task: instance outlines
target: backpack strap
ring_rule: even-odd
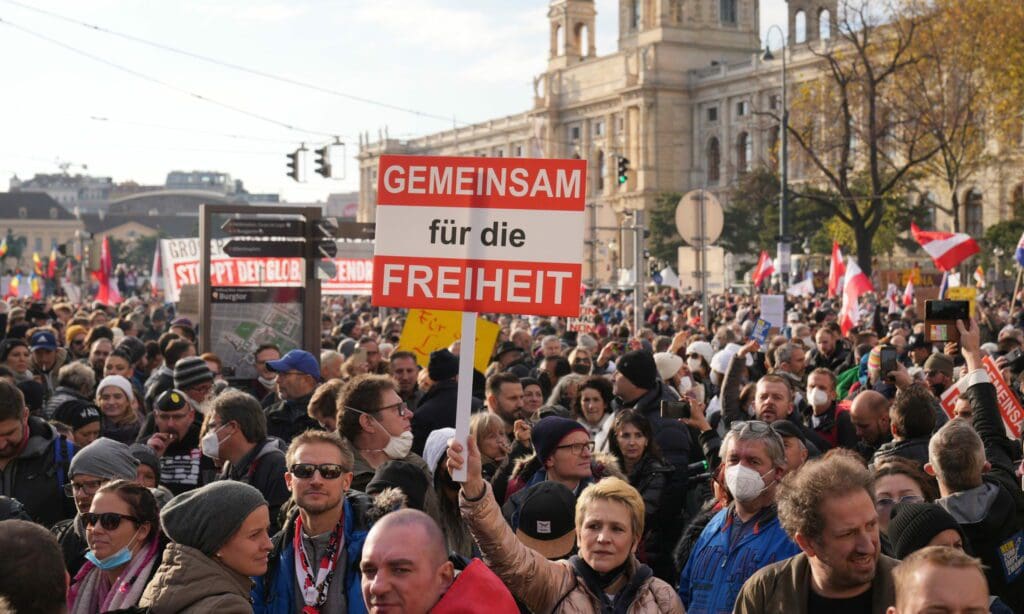
[[[55,464],[58,489],[63,496],[64,486],[67,482],[71,456],[74,454],[74,448],[64,435],[60,435],[54,446],[54,460]]]

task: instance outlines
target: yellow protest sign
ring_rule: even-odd
[[[976,311],[977,288],[964,286],[947,288],[946,297],[947,300],[964,300],[969,301],[969,315],[974,319]]]
[[[420,366],[426,368],[432,351],[447,347],[461,337],[461,312],[423,309],[411,309],[408,314],[400,338],[398,349],[413,352]],[[474,360],[474,369],[483,373],[489,364],[500,329],[499,325],[481,318],[477,318]]]

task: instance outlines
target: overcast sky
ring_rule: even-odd
[[[6,191],[8,178],[58,171],[58,161],[70,163],[69,173],[84,172],[147,184],[162,184],[169,170],[213,170],[227,172],[253,192],[277,192],[290,201],[323,200],[328,193],[356,190],[358,134],[387,126],[392,137],[411,137],[452,127],[452,119],[464,124],[521,112],[531,105],[532,77],[544,70],[548,51],[547,0],[176,0],[169,2],[130,0],[0,0],[0,57],[4,57],[4,95],[0,97],[0,191]],[[312,173],[308,184],[297,184],[285,175],[285,154],[304,142],[313,147],[329,140],[335,134],[348,143],[347,179],[329,181]],[[416,114],[302,88],[141,44],[32,10],[29,6],[127,35],[343,93],[421,112]],[[597,53],[615,51],[617,0],[597,0]],[[772,24],[786,25],[784,0],[761,0],[762,33]],[[255,116],[292,126],[292,130]],[[101,62],[115,63],[135,74]]]

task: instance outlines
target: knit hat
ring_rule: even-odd
[[[682,358],[675,353],[667,352],[654,353],[654,358],[658,373],[663,381],[667,381],[678,373],[684,362]]]
[[[456,432],[454,428],[448,427],[433,430],[429,435],[425,443],[422,456],[430,470],[431,475],[435,475],[437,465],[445,454],[448,447],[448,441],[455,437]]]
[[[714,350],[710,343],[705,341],[696,341],[689,344],[686,350],[686,354],[690,355],[695,353],[701,356],[710,364],[714,354]]]
[[[428,374],[431,380],[438,382],[447,380],[458,376],[459,358],[447,349],[440,349],[430,353],[428,365]]]
[[[214,375],[204,360],[198,357],[181,358],[174,366],[173,375],[173,380],[175,388],[184,390],[203,383],[214,381]]]
[[[141,443],[137,443],[129,446],[129,452],[141,465],[145,465],[151,468],[159,480],[160,473],[159,460],[151,447]]]
[[[66,345],[70,346],[72,341],[76,336],[81,335],[87,335],[88,331],[84,326],[77,324],[68,327],[65,332],[65,337]]]
[[[113,386],[118,388],[123,391],[127,398],[130,400],[134,400],[134,393],[131,383],[124,377],[120,375],[109,375],[102,379],[96,389],[97,395],[101,393],[103,389],[109,386]]]
[[[73,430],[77,430],[91,423],[101,421],[101,415],[99,410],[94,404],[79,400],[70,400],[59,405],[54,412],[53,419],[59,422],[70,426]]]
[[[939,353],[933,353],[926,359],[924,366],[925,371],[930,371],[932,370],[940,372],[952,378],[954,365],[952,359],[947,355]]]
[[[43,409],[44,403],[45,389],[43,385],[34,379],[18,382],[16,385],[23,395],[26,407],[34,414],[38,413]]]
[[[902,560],[912,553],[925,547],[938,534],[948,529],[953,529],[959,532],[964,543],[968,543],[958,523],[945,509],[934,503],[902,503],[894,506],[888,528],[888,535],[892,544],[894,557]]]
[[[515,530],[516,537],[525,545],[551,560],[566,558],[573,552],[575,545],[575,511],[576,497],[570,489],[561,483],[547,480],[528,487],[521,500]]]
[[[553,416],[540,419],[533,427],[531,437],[533,447],[539,460],[543,463],[555,452],[556,448],[565,437],[576,431],[588,432],[584,426],[575,420]]]
[[[248,484],[231,480],[222,480],[178,495],[164,506],[160,515],[161,524],[167,536],[175,543],[194,548],[211,557],[238,531],[249,515],[258,508],[267,504],[259,490]]]
[[[123,479],[132,481],[136,479],[138,462],[130,453],[127,445],[111,439],[103,437],[96,440],[78,451],[71,460],[68,476],[72,477],[79,474],[88,475],[107,480]]]
[[[420,468],[410,462],[399,460],[392,460],[386,462],[378,467],[373,477],[367,485],[365,491],[368,495],[375,495],[387,488],[398,488],[406,497],[407,507],[423,511],[426,492],[430,486],[426,476]]]
[[[624,376],[637,387],[648,390],[654,389],[657,385],[658,370],[653,355],[645,350],[625,352],[616,364],[616,370]]]

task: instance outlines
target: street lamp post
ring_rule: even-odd
[[[788,286],[790,267],[790,250],[788,222],[788,153],[787,149],[788,133],[787,72],[787,50],[788,44],[786,35],[778,25],[772,25],[766,33],[763,60],[768,61],[775,60],[768,43],[772,30],[778,30],[783,42],[781,50],[782,66],[782,81],[781,94],[782,116],[780,151],[780,195],[779,234],[777,256],[783,288]]]

